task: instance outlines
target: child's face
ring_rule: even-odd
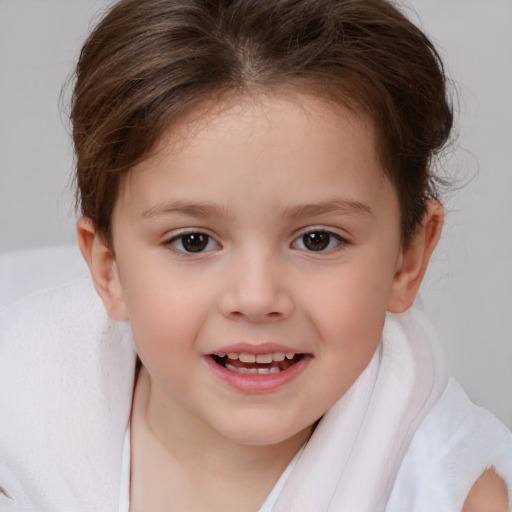
[[[379,342],[386,310],[395,287],[395,275],[402,261],[399,206],[394,188],[385,176],[378,160],[371,127],[365,120],[340,109],[334,116],[332,107],[304,95],[294,102],[276,96],[229,104],[204,121],[192,123],[177,144],[165,136],[156,153],[134,169],[121,192],[113,217],[113,237],[122,294],[115,311],[125,311],[131,323],[138,353],[149,374],[162,411],[167,409],[234,441],[252,444],[269,444],[283,441],[309,427],[341,397],[369,362]],[[258,364],[241,362],[254,355],[266,363]],[[224,358],[221,354],[233,354],[241,359]]]

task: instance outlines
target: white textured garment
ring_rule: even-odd
[[[398,474],[386,512],[449,512],[460,511],[473,484],[486,469],[493,467],[507,484],[510,500],[512,496],[512,433],[488,411],[472,403],[461,387],[454,379],[450,379],[448,386],[442,396],[417,430]]]
[[[77,283],[33,295],[1,313],[0,322],[0,484],[5,493],[0,492],[0,511],[5,512],[117,512],[121,456],[124,435],[131,410],[135,356],[128,324],[112,322],[107,315],[88,278]]]
[[[447,512],[460,511],[471,487],[485,469],[493,467],[505,481],[512,497],[512,434],[488,411],[473,404],[456,381],[451,379],[442,396],[420,425],[405,456],[395,481],[390,499],[386,507],[386,512]],[[129,512],[130,453],[129,429],[125,438],[120,491],[119,512]],[[302,447],[279,479],[258,512],[270,512],[303,451]]]
[[[123,442],[129,418],[133,387],[134,352],[128,325],[112,322],[106,315],[89,282],[80,283],[33,296],[3,313],[0,320],[0,508],[3,512],[118,511]],[[487,423],[464,401],[454,384],[447,385],[446,371],[436,348],[435,335],[423,314],[415,309],[401,315],[391,315],[387,318],[381,346],[367,368],[352,387],[325,415],[277,494],[272,512],[356,511],[419,512],[426,510],[448,510],[488,465],[495,465],[510,487],[512,476],[511,439],[508,431],[489,415]],[[467,447],[468,439],[480,439],[476,457]],[[451,481],[442,486],[445,475],[457,479],[456,493],[451,491]],[[460,435],[454,428],[458,423],[472,435]],[[429,479],[441,488],[436,492],[428,492]],[[422,501],[435,495],[434,507]],[[435,465],[444,453],[447,464]],[[453,409],[455,414],[435,413]]]
[[[368,366],[351,387],[325,414],[315,430],[271,511],[337,512],[341,511],[384,512],[400,466],[414,434],[422,421],[442,395],[448,380],[446,365],[435,334],[430,323],[422,312],[413,308],[399,315],[387,315],[380,346]]]

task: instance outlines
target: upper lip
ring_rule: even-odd
[[[281,352],[298,354],[303,352],[292,347],[280,344],[270,342],[258,344],[254,344],[243,342],[222,346],[209,354],[213,355],[221,353],[245,353],[257,355],[260,354],[277,353]]]

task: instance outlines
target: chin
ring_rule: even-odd
[[[298,429],[296,424],[291,425],[287,429],[282,420],[272,421],[258,421],[253,418],[243,422],[232,423],[224,428],[218,428],[217,431],[228,440],[235,443],[250,446],[267,446],[280,444],[296,436],[300,436],[304,435],[304,430],[308,429],[310,425],[305,426],[303,429]]]

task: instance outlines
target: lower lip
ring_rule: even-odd
[[[235,372],[227,369],[215,362],[211,356],[204,356],[205,361],[216,377],[220,378],[223,382],[235,389],[244,393],[252,393],[252,394],[273,392],[286,385],[298,376],[307,366],[312,356],[304,355],[300,360],[287,369],[274,374],[254,375],[248,375]]]

